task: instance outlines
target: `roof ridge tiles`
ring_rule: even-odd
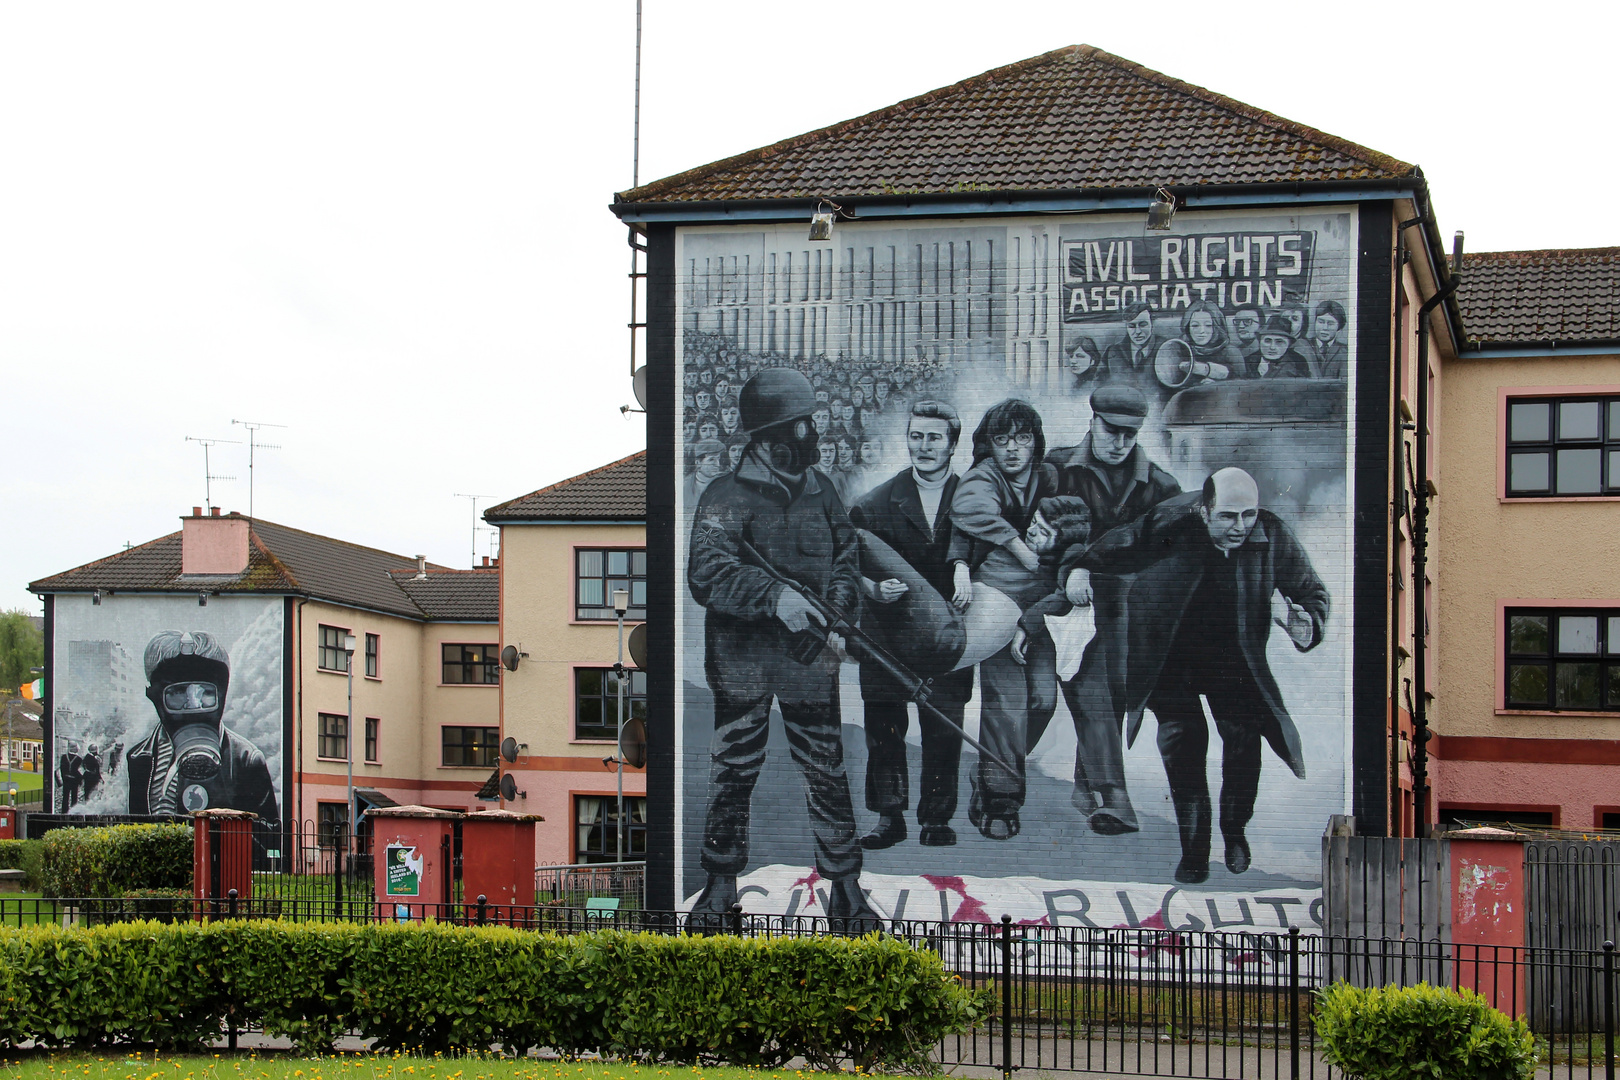
[[[652,202],[703,179],[764,162],[796,150],[811,147],[970,92],[994,86],[997,82],[1065,60],[1077,63],[1095,62],[1296,138],[1316,143],[1323,149],[1341,153],[1376,170],[1398,177],[1422,175],[1418,167],[1367,147],[1163,73],[1090,45],[1081,44],[1068,46],[988,70],[962,80],[847,119],[668,176],[615,194],[615,203]],[[775,198],[805,198],[811,196],[779,195]],[[823,194],[835,197],[842,193],[830,189]]]
[[[1463,269],[1471,262],[1492,263],[1539,260],[1568,260],[1583,259],[1593,261],[1620,257],[1620,247],[1527,249],[1498,251],[1466,251],[1463,256]]]
[[[266,558],[274,568],[294,590],[301,590],[301,585],[289,566],[275,554],[258,534],[251,519],[249,519],[249,535],[250,541]]]
[[[405,562],[414,565],[417,561],[416,557],[404,555],[379,548],[346,540],[264,519],[247,519],[253,527],[264,525],[323,541]],[[443,568],[430,563],[429,568]]]

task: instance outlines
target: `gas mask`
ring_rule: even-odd
[[[761,429],[754,438],[767,449],[769,462],[774,469],[790,475],[801,474],[818,461],[818,437],[810,417],[806,416]]]
[[[146,693],[157,712],[165,733],[172,744],[175,768],[185,781],[194,782],[205,780],[215,775],[221,767],[221,742],[222,720],[229,680],[229,664],[209,655],[191,652],[168,656],[152,666]]]

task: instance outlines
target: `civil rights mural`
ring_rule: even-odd
[[[1142,215],[838,225],[832,243],[807,243],[802,227],[689,227],[678,232],[677,436],[676,896],[685,908],[870,918],[1018,919],[1030,923],[1269,930],[1319,924],[1319,840],[1329,815],[1347,812],[1349,723],[1355,214],[1339,210],[1177,215],[1171,233],[1144,232]]]
[[[282,801],[284,706],[284,605],[281,599],[215,597],[204,607],[194,597],[108,596],[94,608],[89,597],[59,595],[53,600],[54,672],[52,707],[54,812],[93,815],[185,815],[208,807],[250,810],[269,822],[278,821]]]

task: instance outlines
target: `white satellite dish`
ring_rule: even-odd
[[[644,411],[647,407],[647,394],[646,390],[647,378],[647,368],[644,364],[635,371],[632,378],[634,395],[638,403]]]

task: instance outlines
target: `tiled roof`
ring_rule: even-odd
[[[486,511],[484,519],[491,524],[514,523],[530,520],[596,520],[640,522],[646,517],[646,454],[641,451],[620,460],[497,505]]]
[[[1465,253],[1457,298],[1463,315],[1465,336],[1471,342],[1568,342],[1620,341],[1620,248],[1604,248]]]
[[[496,618],[495,597],[497,586],[483,583],[497,577],[489,572],[455,571],[429,563],[430,577],[459,574],[479,579],[452,600],[454,589],[432,590],[425,609],[397,579],[396,573],[416,574],[416,559],[257,519],[251,522],[248,569],[236,576],[210,575],[205,579],[182,575],[182,534],[177,532],[86,565],[35,581],[28,587],[37,594],[103,589],[110,592],[183,592],[201,589],[218,594],[290,594],[306,596],[412,618]],[[434,615],[434,610],[472,611],[476,607],[479,615]],[[471,597],[488,592],[488,604],[475,606]]]
[[[1389,179],[1413,175],[1414,167],[1399,160],[1154,71],[1090,46],[1078,45],[1035,56],[862,116],[622,192],[617,199],[630,203],[932,194],[966,191],[1010,191]]]
[[[4,705],[4,711],[0,713],[0,724],[6,725],[1,731],[8,732],[11,738],[27,741],[40,741],[43,737],[42,717],[43,713],[42,707],[36,702],[19,698],[7,700]]]
[[[415,571],[396,571],[390,575],[396,584],[430,620],[497,622],[499,614],[499,574],[497,568],[465,570],[430,570],[425,578],[417,578]]]

